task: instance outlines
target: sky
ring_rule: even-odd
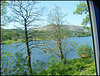
[[[46,7],[46,11],[45,11],[43,16],[41,17],[45,20],[41,22],[36,22],[38,25],[43,26],[49,24],[47,21],[47,16],[50,10],[52,10],[52,7],[53,9],[55,5],[59,5],[62,9],[61,10],[65,15],[67,12],[67,15],[65,19],[67,21],[63,24],[69,25],[73,25],[84,26],[82,25],[81,25],[82,19],[85,18],[86,15],[85,14],[81,15],[79,15],[73,14],[73,10],[74,12],[77,8],[77,6],[75,6],[81,2],[79,1],[37,1],[39,2],[39,6],[42,7]],[[17,23],[12,23],[14,22],[10,23],[9,22],[8,26],[3,27],[3,28],[8,29],[14,29],[15,27],[13,26],[15,26],[17,25],[15,24],[20,25],[21,28],[21,25]],[[84,1],[82,2],[87,2],[85,1]],[[7,11],[10,12],[10,11],[11,10]],[[87,26],[89,26],[88,24]]]

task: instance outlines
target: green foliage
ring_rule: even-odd
[[[1,14],[1,26],[5,26],[11,21],[12,21],[10,16],[7,15],[8,11],[7,10],[8,5],[9,7],[9,2],[5,1],[7,0],[2,0],[1,2],[0,0],[1,4],[1,12],[0,10]]]
[[[92,28],[90,27],[83,26],[83,28],[85,28],[89,30]]]
[[[68,60],[65,64],[63,63],[55,63],[50,66],[45,70],[41,72],[38,73],[38,75],[84,75],[85,73],[85,75],[89,74],[90,76],[92,73],[92,76],[95,72],[95,65],[91,65],[95,63],[94,62],[90,63],[89,60],[91,58],[84,59],[78,58],[80,59],[76,59]],[[92,69],[92,71],[86,72],[87,70],[87,68]],[[84,74],[82,73],[84,72]]]
[[[4,75],[27,75],[28,74],[27,71],[28,67],[27,69],[27,60],[23,55],[23,54],[19,52],[20,53],[16,52],[18,53],[14,53],[16,54],[14,55],[8,52],[2,52],[1,55],[1,74]],[[8,68],[9,68],[9,69],[8,70]]]
[[[77,9],[72,13],[77,14],[78,14],[82,15],[83,13],[87,14],[88,12],[88,7],[86,2],[79,2],[81,3],[76,5],[77,7]]]
[[[87,14],[85,18],[83,18],[83,23],[82,21],[81,25],[88,25],[86,24],[90,23],[89,13],[88,16]]]
[[[7,4],[9,3],[4,0],[2,0],[1,3],[1,15],[2,17],[5,13],[6,15],[6,5],[9,5]]]
[[[93,55],[92,50],[91,46],[90,46],[87,44],[81,45],[80,43],[80,45],[77,49],[77,54],[80,58],[81,56],[81,55],[85,53],[86,54],[90,57],[91,57],[92,53]]]
[[[66,63],[62,62],[63,63],[58,62],[60,61],[54,58],[51,58],[49,62],[48,63],[48,64],[45,63],[41,61],[37,61],[33,62],[32,68],[33,70],[33,75],[94,75],[95,71],[95,64],[93,59],[91,63],[90,60],[92,58],[87,58],[85,59],[81,58],[69,60],[66,61]],[[1,74],[4,75],[29,75],[27,64],[27,60],[22,53],[18,53],[20,52],[15,53],[15,55],[12,54],[8,52],[2,52],[1,55]]]
[[[80,4],[77,4],[77,8],[73,13],[73,14],[77,14],[82,15],[84,12],[86,15],[85,19],[84,17],[82,23],[80,24],[84,25],[88,25],[86,24],[90,23],[90,21],[89,16],[87,3],[83,2],[80,2]]]
[[[2,52],[1,55],[1,74],[4,75],[29,75],[28,68],[28,67],[27,64],[28,66],[27,60],[23,53],[18,52],[17,51],[14,55],[8,52]],[[47,64],[41,61],[35,61],[37,62],[33,62],[32,68],[33,70],[33,74],[36,75],[37,75],[37,73],[42,71],[45,70],[46,65]]]
[[[55,57],[53,57],[50,59],[49,60],[48,64],[52,65],[56,63],[59,63],[60,62],[58,58],[57,60]]]
[[[91,64],[87,64],[86,66],[88,67],[86,69],[79,74],[81,75],[95,75],[96,71],[95,68],[95,64],[93,60]],[[87,65],[88,65],[89,66],[87,66]]]
[[[27,64],[28,66],[27,61],[27,60],[23,55],[23,53],[18,52],[16,53],[15,54],[15,68],[12,70],[15,72],[15,76],[16,74],[19,75],[27,75],[28,74],[27,70],[28,70]]]
[[[13,30],[7,29],[1,29],[1,43],[12,43],[19,42],[23,42],[25,38],[24,37],[23,30],[11,29]]]
[[[34,75],[38,75],[39,72],[44,71],[47,66],[45,62],[39,60],[35,60],[37,61],[33,62],[33,67],[32,65],[33,73]]]
[[[5,72],[6,75],[11,74],[11,67],[12,69],[11,65],[14,63],[10,60],[13,60],[13,55],[11,53],[7,52],[2,52],[1,55],[1,74],[4,74]],[[8,70],[8,68],[9,68],[9,69]]]
[[[78,37],[82,37],[91,36],[91,32],[83,32],[83,31],[79,33],[78,32],[76,36]]]

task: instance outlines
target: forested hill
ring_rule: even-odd
[[[80,37],[91,36],[91,32],[90,27],[75,26],[73,25],[69,26],[63,25],[61,27],[61,32],[63,36],[63,38],[70,37]],[[53,39],[51,35],[50,35],[52,28],[51,30],[51,26],[47,25],[49,26],[41,26],[37,28],[33,29],[29,29],[28,31],[29,41],[39,40],[43,40],[48,39],[46,40]],[[19,29],[3,29],[2,27],[1,32],[1,42],[5,42],[10,40],[10,43],[13,39],[13,42],[23,42],[25,39],[25,35],[23,30]]]

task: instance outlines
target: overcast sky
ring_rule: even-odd
[[[83,17],[84,19],[86,15],[85,14],[81,15],[79,15],[73,14],[73,10],[74,11],[78,8],[75,6],[81,2],[79,1],[39,1],[39,5],[42,7],[46,7],[46,9],[45,14],[41,17],[46,21],[38,22],[36,23],[40,25],[40,26],[47,25],[48,24],[47,19],[47,14],[48,14],[50,10],[52,10],[53,7],[54,9],[55,4],[60,6],[62,9],[61,9],[64,14],[67,13],[66,20],[67,21],[63,24],[70,25],[76,25],[83,26],[81,24]],[[7,24],[9,25],[3,28],[8,29],[15,28],[13,25],[17,26],[15,25],[17,24],[18,26],[18,23],[16,23],[16,24],[12,22],[13,23]],[[7,11],[10,12],[10,11],[11,10]],[[85,0],[84,2],[86,2]],[[21,26],[21,25],[20,24],[20,26]]]

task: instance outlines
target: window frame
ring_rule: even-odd
[[[99,25],[99,22],[96,20],[99,19],[99,14],[97,17],[96,13],[97,14],[96,12],[98,11],[99,13],[99,8],[98,10],[96,9],[100,7],[98,7],[99,5],[95,3],[97,2],[92,0],[93,1],[89,1],[87,0],[87,2],[89,10],[90,19],[91,25],[92,36],[94,48],[94,52],[95,62],[96,71],[96,75],[100,75],[100,67],[99,69],[100,65],[100,54],[99,56],[100,51],[99,40],[99,29],[98,31],[99,27],[98,29]],[[98,4],[99,2],[99,0],[97,0]],[[97,5],[97,7],[95,6]]]

